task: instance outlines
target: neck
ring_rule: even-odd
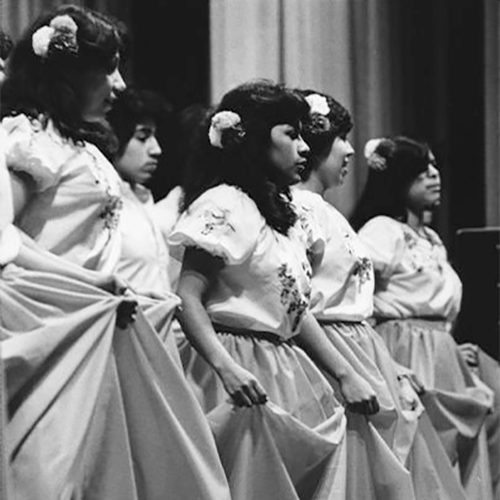
[[[425,227],[423,213],[417,213],[407,209],[407,224],[416,231],[417,231]]]
[[[326,190],[325,186],[323,184],[315,173],[315,171],[313,171],[308,179],[297,186],[301,189],[308,190],[317,194],[323,196]]]

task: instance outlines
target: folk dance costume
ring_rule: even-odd
[[[465,498],[465,494],[452,469],[447,463],[444,449],[435,443],[438,438],[427,417],[417,395],[400,369],[391,357],[383,341],[366,321],[372,315],[374,282],[372,264],[367,253],[353,229],[339,211],[317,194],[306,190],[296,189],[292,193],[301,219],[311,229],[309,237],[313,246],[320,249],[316,254],[317,265],[313,267],[311,309],[331,342],[369,383],[376,392],[381,410],[368,418],[370,422],[398,458],[411,472],[416,499],[452,499]],[[371,455],[370,461],[375,477],[382,482],[391,483],[391,477],[383,477],[375,470],[380,461],[376,455]],[[357,434],[356,421],[353,421],[352,432]],[[359,482],[354,482],[352,487],[359,487]],[[355,467],[356,463],[349,462],[350,466]]]
[[[121,254],[116,270],[117,274],[129,284],[135,293],[138,300],[149,321],[154,327],[173,359],[180,365],[180,360],[174,334],[170,333],[172,320],[171,315],[166,314],[165,307],[177,298],[173,296],[169,272],[171,258],[164,238],[155,217],[154,204],[151,192],[144,186],[137,184],[133,187],[127,182],[121,180],[122,205],[118,227],[121,237]]]
[[[485,437],[484,420],[492,405],[492,391],[473,374],[464,361],[450,332],[450,326],[458,314],[461,298],[461,281],[448,262],[446,250],[439,237],[434,231],[426,227],[423,234],[418,234],[408,225],[385,216],[378,216],[367,222],[359,231],[359,235],[368,250],[374,265],[376,281],[374,301],[374,315],[378,323],[376,329],[385,341],[390,353],[397,362],[413,370],[424,384],[426,392],[422,398],[431,419],[442,440],[452,463],[459,468],[462,481],[469,499],[484,499],[493,498]]]
[[[194,246],[222,259],[225,265],[218,273],[206,297],[206,309],[221,342],[234,359],[257,378],[268,394],[268,403],[250,408],[232,408],[227,402],[229,397],[215,372],[194,349],[186,345],[181,354],[187,376],[212,423],[221,456],[230,480],[234,499],[297,498],[359,498],[346,488],[348,474],[362,477],[366,464],[360,460],[356,472],[346,469],[349,447],[346,441],[346,421],[343,408],[337,400],[332,387],[304,351],[293,344],[293,337],[299,332],[302,316],[309,306],[310,288],[310,266],[305,251],[303,230],[297,225],[291,228],[287,237],[268,226],[253,201],[242,191],[229,185],[220,185],[205,192],[183,213],[169,239],[172,245]],[[396,470],[401,467],[380,438],[375,437],[374,445],[386,450],[385,466]],[[383,498],[413,498],[407,475],[402,471],[400,497],[388,495]],[[378,498],[374,491],[367,491],[367,498]],[[365,459],[364,450],[359,449],[361,459]]]
[[[9,402],[8,445],[13,499],[116,498],[128,500],[158,499],[173,490],[181,498],[230,499],[228,487],[207,422],[178,365],[166,350],[145,314],[139,309],[136,321],[124,330],[116,329],[116,309],[123,299],[77,281],[46,273],[26,271],[11,264],[3,268],[0,282],[2,354],[6,369]],[[35,186],[34,194],[22,214],[19,227],[42,247],[61,257],[62,263],[69,261],[84,268],[109,273],[116,269],[121,249],[120,234],[117,229],[121,204],[119,178],[112,166],[93,145],[64,139],[50,122],[45,126],[22,115],[2,120],[7,132],[7,167],[31,177]],[[166,297],[163,309],[163,321],[168,322],[179,301],[174,296]]]

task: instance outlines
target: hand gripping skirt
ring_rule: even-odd
[[[231,404],[229,397],[214,370],[185,342],[181,347],[181,358],[188,378],[210,420],[217,444],[230,484],[233,500],[269,500],[278,498],[294,500],[341,499],[393,499],[408,500],[414,499],[410,476],[364,416],[353,416],[358,433],[350,433],[347,428],[344,408],[338,401],[331,386],[304,351],[288,342],[280,342],[277,336],[266,334],[265,338],[256,332],[237,334],[222,331],[217,334],[225,348],[238,363],[256,376],[265,389],[269,400],[267,404],[248,408],[239,408]],[[393,478],[389,485],[376,475]]]
[[[463,359],[453,338],[447,330],[445,322],[422,319],[387,320],[377,324],[376,329],[385,342],[393,358],[401,364],[413,370],[424,384],[426,391],[421,398],[434,427],[438,433],[452,463],[459,471],[462,483],[470,500],[488,500],[493,498],[491,475],[486,438],[485,419],[493,404],[493,393],[469,368]]]
[[[179,366],[163,345],[140,308],[135,323],[123,330],[115,328],[116,310],[122,299],[79,282],[53,274],[25,271],[13,265],[1,269],[0,288],[0,332],[6,383],[8,414],[5,428],[9,500],[162,500],[166,498],[230,500],[229,488],[208,422],[190,389]],[[166,326],[177,302],[162,305],[163,321],[157,311],[156,319]]]
[[[420,500],[466,499],[465,492],[447,459],[445,450],[432,426],[421,402],[406,378],[399,377],[396,366],[384,342],[373,328],[367,322],[323,322],[322,326],[329,340],[349,362],[370,384],[375,391],[380,405],[380,412],[367,418],[401,462],[411,473],[416,498]],[[337,388],[337,383],[330,379],[333,386]],[[348,422],[351,414],[347,414]]]

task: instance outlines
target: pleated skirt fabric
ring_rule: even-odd
[[[444,447],[439,443],[439,438],[431,423],[423,405],[405,377],[399,377],[396,364],[382,339],[367,322],[330,322],[321,324],[329,340],[354,368],[360,374],[368,381],[376,393],[380,406],[380,411],[368,419],[399,460],[411,472],[415,497],[420,500],[466,499],[466,493],[447,458]],[[334,380],[330,380],[333,386],[337,385]]]
[[[1,270],[0,289],[0,331],[7,397],[6,447],[8,484],[8,500],[161,500],[171,498],[230,500],[229,488],[208,422],[186,381],[180,365],[164,346],[141,307],[138,312],[136,321],[124,330],[115,327],[117,307],[123,299],[70,279],[51,274],[22,270],[11,264]],[[154,319],[167,327],[177,302],[158,306]]]
[[[233,405],[216,374],[185,340],[180,342],[181,357],[186,375],[210,420],[230,484],[233,498],[238,500],[295,499],[307,500],[328,499],[414,499],[410,476],[369,421],[364,416],[354,415],[346,419],[344,408],[339,402],[331,385],[305,353],[294,344],[273,342],[253,337],[249,331],[247,335],[234,335],[230,333],[218,333],[218,337],[231,356],[242,366],[255,375],[267,392],[269,403],[249,408],[239,408]]]
[[[456,343],[443,321],[410,318],[408,319],[383,321],[375,327],[385,342],[393,358],[399,363],[413,370],[424,384],[426,391],[421,400],[426,408],[427,413],[445,448],[452,464],[458,471],[469,500],[489,500],[493,498],[492,480],[488,452],[485,420],[493,407],[493,392],[469,368],[463,359]]]

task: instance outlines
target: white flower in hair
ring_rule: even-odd
[[[74,34],[77,34],[78,27],[72,17],[66,14],[67,15],[62,15],[54,17],[50,23],[50,27],[54,28],[56,30],[61,30],[59,31],[65,30],[69,31]]]
[[[222,141],[222,135],[225,129],[236,129],[241,123],[241,118],[237,113],[230,111],[220,111],[213,116],[211,120],[211,125],[208,134],[211,145],[221,149],[223,148]]]
[[[43,26],[34,33],[32,37],[32,47],[34,52],[37,56],[44,57],[47,55],[50,42],[55,31],[53,27],[47,26]]]
[[[310,113],[316,113],[325,116],[330,113],[330,108],[327,100],[325,97],[318,94],[310,94],[305,98],[308,103],[310,107]]]
[[[368,141],[365,145],[364,151],[364,155],[367,161],[369,167],[375,170],[385,170],[387,159],[375,152],[380,143],[382,142],[383,138],[375,138]]]
[[[50,44],[53,40],[60,50],[68,52],[77,53],[78,49],[76,36],[78,27],[70,15],[61,15],[53,18],[48,26],[43,26],[36,31],[32,36],[32,47],[35,54],[41,57],[47,57]]]

